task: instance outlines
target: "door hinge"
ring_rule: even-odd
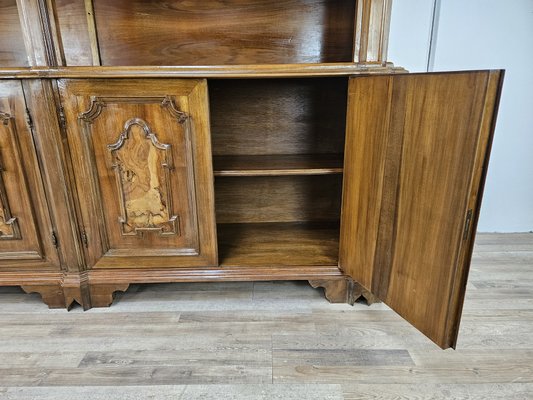
[[[57,249],[59,246],[58,239],[56,234],[53,230],[51,233],[51,241],[53,246]]]
[[[463,240],[466,240],[468,237],[469,232],[472,218],[473,213],[473,209],[469,209],[466,216],[463,234]]]
[[[66,117],[65,119],[64,109],[62,105],[60,105],[59,108],[59,121],[62,129],[65,130],[66,126]]]
[[[81,233],[81,238],[82,242],[86,249],[87,247],[88,249],[88,238],[87,234],[85,230],[82,230]]]
[[[33,128],[33,120],[29,109],[27,107],[25,111],[26,113],[26,121],[30,130],[34,129]]]

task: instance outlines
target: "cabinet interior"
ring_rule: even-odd
[[[214,80],[209,82],[210,113],[215,184],[215,203],[219,248],[219,261],[222,266],[255,265],[337,265],[338,259],[340,207],[341,202],[347,82],[347,78],[315,78],[311,79],[283,79],[261,80],[248,79]]]
[[[355,0],[236,0],[211,2],[193,1],[93,0],[94,12],[102,65],[193,65],[302,63],[351,61],[353,47]],[[69,7],[68,3],[63,2],[63,7]],[[68,25],[68,19],[62,23]]]

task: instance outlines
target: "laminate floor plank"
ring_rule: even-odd
[[[344,396],[341,385],[327,384],[290,384],[286,385],[258,384],[248,384],[244,385],[234,384],[214,385],[169,385],[147,386],[81,387],[77,386],[55,387],[22,387],[0,388],[0,398],[16,400],[106,400],[114,399],[137,400],[155,399],[162,400],[233,400],[237,399],[244,400],[343,400]]]
[[[323,298],[323,291],[311,288],[307,282],[231,282],[133,285],[124,293],[119,293],[112,307],[82,311],[80,306],[70,310],[49,310],[37,294],[27,295],[18,287],[0,287],[0,399],[98,400],[105,399],[215,399],[352,400],[369,399],[396,400],[403,399],[533,400],[533,234],[478,234],[458,342],[457,350],[441,350],[384,304],[330,304]]]
[[[423,400],[427,399],[438,400],[531,400],[533,393],[533,384],[514,384],[419,384],[415,385],[405,384],[365,384],[343,385],[344,395],[344,400]]]

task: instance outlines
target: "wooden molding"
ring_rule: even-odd
[[[171,97],[172,96],[165,96],[165,97],[161,103],[161,106],[169,111],[169,112],[180,124],[184,124],[189,118],[188,114],[177,109],[175,104]]]
[[[111,305],[114,299],[115,293],[120,291],[124,292],[128,289],[129,285],[128,283],[111,283],[107,284],[90,284],[89,288],[90,298],[90,307],[107,307]]]
[[[373,64],[386,65],[388,41],[392,0],[363,0],[357,2],[355,21],[354,49],[353,60],[355,63],[366,64]]]
[[[314,288],[323,287],[325,296],[330,303],[347,303],[353,306],[357,300],[361,297],[365,299],[368,305],[380,302],[380,300],[362,286],[349,278],[343,277],[337,279],[331,279],[309,280],[310,285]]]
[[[43,300],[43,302],[47,304],[49,308],[65,308],[66,304],[62,286],[59,284],[49,284],[47,285],[21,285],[21,288],[27,293],[39,293]]]
[[[90,106],[88,110],[79,114],[78,118],[88,123],[92,123],[95,119],[99,117],[101,113],[103,108],[106,105],[104,101],[96,97],[97,96],[92,96]]]
[[[62,78],[78,79],[83,78],[197,78],[268,78],[301,77],[326,77],[377,74],[406,73],[405,68],[395,67],[391,62],[381,65],[371,64],[367,65],[348,62],[350,63],[294,64],[237,65],[182,66],[164,66],[152,67],[148,66],[122,67],[105,66],[99,67],[80,66],[68,67],[45,67],[1,68],[0,73],[0,79],[42,78],[49,78],[53,79]]]

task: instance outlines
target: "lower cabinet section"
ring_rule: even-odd
[[[115,293],[137,283],[285,280],[308,280],[313,287],[322,287],[328,301],[351,303],[362,297],[370,304],[382,300],[442,348],[455,347],[502,78],[501,70],[426,74],[394,74],[296,79],[234,79],[209,81],[205,79],[123,78],[119,69],[116,78],[101,79],[93,75],[75,78],[67,76],[0,81],[0,285],[21,285],[26,292],[38,292],[50,307],[69,307],[76,302],[85,308],[110,306]]]

